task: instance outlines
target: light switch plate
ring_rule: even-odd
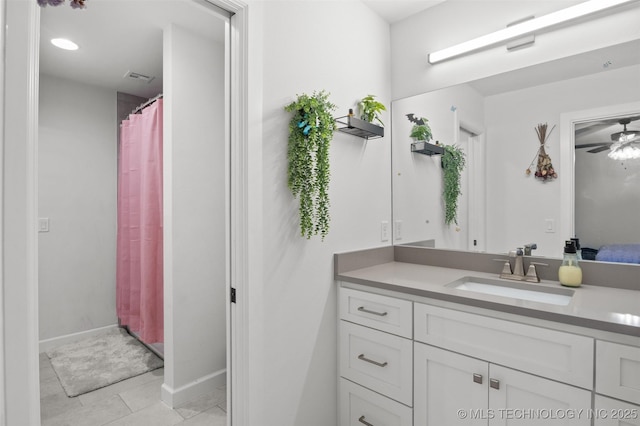
[[[38,232],[49,232],[49,218],[39,218],[38,223]]]

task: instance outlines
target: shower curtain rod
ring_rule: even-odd
[[[152,98],[151,98],[137,107],[133,110],[132,114],[136,114],[143,110],[145,108],[153,103],[157,100],[163,98],[163,94],[162,93],[158,95]]]

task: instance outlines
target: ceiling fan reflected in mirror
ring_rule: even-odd
[[[584,143],[575,145],[575,149],[590,148],[587,153],[597,153],[609,150],[608,156],[613,159],[620,160],[636,158],[640,158],[640,130],[631,130],[627,129],[627,125],[636,120],[640,119],[640,115],[616,120],[618,124],[623,126],[623,130],[610,134],[611,142]],[[588,124],[576,129],[576,136],[590,133],[611,125],[611,122],[603,121]]]

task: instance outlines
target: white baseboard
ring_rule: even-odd
[[[226,368],[195,380],[187,384],[176,389],[168,386],[166,382],[162,385],[162,401],[172,409],[192,400],[205,393],[210,392],[226,384]]]
[[[55,347],[74,342],[90,337],[98,336],[118,327],[118,324],[107,326],[79,332],[39,341],[39,353],[45,352]]]

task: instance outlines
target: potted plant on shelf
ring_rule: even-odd
[[[432,139],[432,132],[427,119],[423,117],[417,119],[414,114],[410,113],[411,114],[407,114],[407,118],[414,124],[411,130],[410,137],[416,141],[422,141],[427,142]]]
[[[375,99],[375,95],[368,95],[358,102],[358,106],[360,113],[360,118],[365,121],[372,123],[375,121],[379,122],[382,127],[384,127],[384,124],[380,118],[380,114],[382,111],[386,111],[385,105]]]
[[[336,125],[333,115],[336,106],[328,100],[329,94],[321,90],[310,95],[305,94],[299,95],[296,100],[283,108],[288,112],[293,113],[289,126],[288,149],[288,185],[295,197],[299,197],[300,204],[299,209],[301,235],[308,239],[314,235],[320,234],[323,240],[328,233],[330,220],[328,191],[330,178],[329,155],[329,148]]]
[[[458,200],[461,193],[461,174],[465,166],[465,154],[459,147],[450,145],[443,145],[444,151],[441,159],[443,171],[443,195],[445,206],[445,224],[449,225],[454,222],[458,226],[457,218]]]

